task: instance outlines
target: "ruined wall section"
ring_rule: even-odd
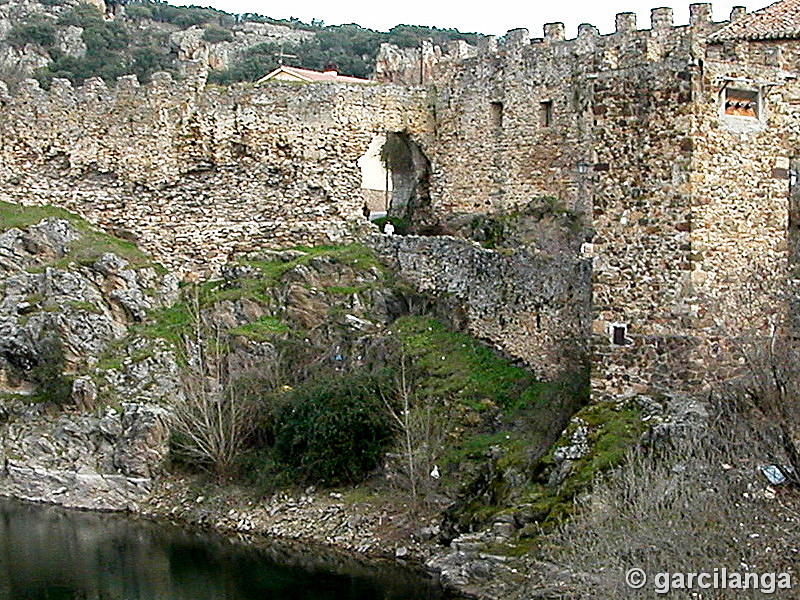
[[[361,177],[357,162],[376,132],[405,131],[424,142],[431,129],[425,91],[392,86],[298,85],[277,83],[261,86],[205,87],[202,77],[178,84],[162,74],[144,87],[128,76],[110,90],[99,80],[91,80],[77,90],[60,80],[47,93],[28,80],[12,98],[4,92],[0,114],[0,200],[26,204],[51,204],[72,210],[104,228],[132,238],[166,265],[182,273],[213,274],[233,251],[260,246],[274,247],[347,241],[366,226],[362,213]]]
[[[373,235],[366,242],[404,278],[421,291],[456,300],[462,309],[465,325],[469,333],[488,342],[527,364],[540,377],[551,380],[566,371],[575,372],[576,365],[584,363],[591,315],[590,300],[591,262],[564,255],[553,257],[522,250],[511,254],[484,248],[472,242],[448,236],[427,237]]]
[[[437,141],[433,157],[432,203],[443,220],[449,214],[505,211],[543,196],[554,197],[561,206],[584,215],[587,236],[595,233],[588,251],[594,254],[592,347],[593,351],[593,391],[597,398],[643,392],[660,387],[673,387],[676,376],[691,381],[695,366],[690,351],[696,344],[692,314],[694,298],[685,285],[690,264],[692,134],[694,130],[693,89],[706,34],[722,25],[710,22],[710,4],[693,4],[691,26],[674,27],[671,9],[653,9],[650,29],[638,30],[633,13],[618,14],[615,33],[601,36],[593,26],[582,25],[575,40],[565,40],[563,24],[546,25],[543,39],[530,40],[526,30],[514,30],[501,40],[484,42],[477,57],[463,61],[452,81],[441,84],[436,107]],[[625,325],[625,344],[612,345],[611,334],[614,324]]]
[[[400,47],[394,44],[382,43],[377,54],[375,66],[375,81],[410,86],[430,84],[440,84],[451,80],[459,63],[477,55],[477,48],[462,40],[454,40],[443,46],[435,45],[429,41],[424,41],[417,47]]]

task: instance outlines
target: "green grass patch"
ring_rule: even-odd
[[[596,475],[622,463],[629,448],[637,443],[646,428],[646,424],[642,422],[640,409],[631,407],[619,407],[612,404],[602,403],[587,406],[576,415],[589,425],[588,439],[591,450],[587,456],[576,461],[576,467],[567,482],[578,491],[591,483]],[[575,424],[567,429],[568,436],[574,430]]]
[[[253,258],[241,258],[238,262],[243,265],[252,267],[257,271],[252,275],[239,278],[233,281],[210,281],[182,288],[184,299],[196,297],[200,308],[207,308],[224,301],[235,301],[246,298],[265,306],[274,305],[274,289],[288,271],[314,260],[325,258],[333,262],[360,269],[383,268],[370,249],[358,244],[345,246],[298,247],[290,249],[305,253],[290,260],[268,260]],[[147,323],[135,328],[136,333],[147,338],[162,338],[179,348],[182,336],[188,332],[195,322],[188,299],[169,307],[151,311]],[[276,316],[266,316],[256,321],[232,329],[227,333],[243,336],[254,341],[268,341],[289,331],[289,327]],[[325,290],[333,294],[349,294],[363,291],[366,287],[334,287]]]
[[[484,460],[492,447],[499,446],[506,446],[510,444],[512,437],[516,440],[516,435],[508,431],[500,431],[491,433],[479,433],[464,437],[457,445],[450,447],[444,462],[456,462],[462,460],[469,459]]]
[[[30,400],[30,396],[27,394],[18,393],[10,392],[0,392],[0,403],[7,402],[17,401],[21,400],[26,402]]]
[[[73,310],[79,311],[88,312],[96,314],[102,314],[102,310],[95,304],[90,302],[82,301],[68,301],[67,303]]]
[[[72,242],[66,256],[51,266],[64,267],[71,263],[92,264],[104,253],[112,253],[126,260],[135,268],[149,266],[157,268],[161,273],[166,272],[164,268],[155,263],[132,242],[114,237],[99,230],[77,215],[63,209],[51,206],[26,206],[0,201],[0,231],[14,228],[25,229],[47,218],[55,218],[67,220],[83,237]]]
[[[195,324],[195,317],[185,302],[177,302],[169,307],[157,309],[151,312],[147,323],[133,327],[133,332],[146,338],[162,338],[177,348],[182,346],[182,336]]]
[[[118,355],[109,356],[105,356],[99,360],[96,366],[97,369],[102,371],[115,370],[119,371],[122,369],[123,359]]]
[[[325,287],[326,292],[336,295],[347,296],[357,294],[367,289],[363,287],[351,286],[331,286],[326,288]]]
[[[355,269],[365,269],[378,268],[384,273],[384,267],[369,248],[359,244],[352,244],[344,246],[324,246],[308,247],[300,246],[287,249],[305,253],[298,257],[285,261],[277,257],[273,260],[266,260],[258,258],[244,257],[238,259],[239,264],[251,267],[258,271],[258,276],[241,278],[232,285],[228,282],[209,282],[200,286],[200,306],[208,306],[218,301],[249,298],[265,304],[269,303],[271,296],[271,290],[284,276],[288,272],[315,259],[325,258],[335,263],[349,266]],[[334,288],[327,288],[331,293],[354,293],[362,290],[353,286],[352,291],[346,287]]]
[[[393,328],[401,342],[405,353],[413,360],[415,367],[425,372],[424,391],[429,396],[454,397],[470,408],[478,411],[497,406],[507,412],[544,402],[552,384],[537,381],[531,373],[500,356],[489,347],[468,335],[447,330],[444,325],[433,319],[422,317],[402,317],[395,322]]]
[[[47,205],[43,206],[26,206],[0,201],[0,229],[5,230],[12,228],[25,229],[38,223],[45,218],[58,218],[67,220],[80,231],[90,227],[86,221],[72,213],[63,209]]]
[[[570,438],[579,425],[573,420],[562,436],[536,468],[543,475],[527,491],[528,498],[543,528],[548,529],[558,525],[572,514],[576,496],[589,490],[597,477],[622,463],[628,450],[637,444],[646,429],[646,425],[641,419],[641,412],[636,408],[605,403],[586,405],[574,416],[585,422],[588,428],[588,454],[574,461],[566,479],[558,486],[547,485],[546,478],[555,466],[553,455],[556,449],[570,444]]]
[[[245,337],[253,341],[259,342],[270,341],[276,336],[286,333],[290,328],[276,317],[266,316],[255,322],[244,325],[230,330],[229,333],[232,335]]]

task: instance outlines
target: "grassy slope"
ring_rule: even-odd
[[[12,228],[25,229],[47,218],[57,218],[67,220],[82,235],[81,239],[74,241],[66,257],[53,266],[64,266],[71,262],[90,264],[106,252],[110,252],[127,260],[135,267],[158,266],[133,243],[114,237],[99,230],[80,217],[66,210],[50,206],[24,206],[0,201],[0,232]]]
[[[643,429],[637,410],[607,405],[587,405],[586,372],[576,372],[556,382],[537,381],[531,373],[469,335],[448,330],[442,323],[425,316],[405,316],[392,323],[386,332],[400,344],[413,369],[416,394],[448,406],[452,429],[440,456],[441,469],[463,477],[448,493],[461,493],[464,499],[458,518],[466,528],[485,526],[493,516],[525,504],[547,528],[571,513],[575,497],[589,489],[596,475],[620,463],[626,449],[637,441]],[[222,300],[250,299],[267,302],[284,275],[297,266],[322,257],[356,268],[379,268],[387,276],[378,285],[392,285],[390,277],[368,249],[358,245],[302,248],[305,254],[289,261],[240,260],[241,264],[259,269],[260,276],[240,280],[234,288],[215,281],[197,287],[199,305],[208,306]],[[573,421],[559,439],[559,434],[574,412],[588,427],[589,454],[575,461],[569,475],[556,485],[547,481],[554,466],[553,449],[568,444],[577,425]],[[147,336],[177,342],[193,323],[189,304],[181,303],[153,314],[153,320],[139,331]],[[228,332],[255,340],[277,342],[288,337],[301,338],[308,332],[292,330],[277,316],[266,316],[257,321]],[[458,487],[494,460],[493,475],[487,489],[470,491]],[[352,295],[364,291],[356,286],[331,286],[324,289],[330,294]],[[525,484],[509,481],[519,475]],[[533,530],[523,530],[524,536]]]

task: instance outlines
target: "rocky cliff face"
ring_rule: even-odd
[[[221,71],[230,67],[235,60],[244,56],[248,49],[261,44],[280,44],[295,45],[314,38],[314,33],[308,31],[291,29],[285,26],[266,23],[242,23],[231,31],[230,40],[210,42],[204,37],[205,29],[195,26],[173,32],[169,38],[170,45],[177,53],[178,61],[200,61],[212,70]]]
[[[12,45],[8,40],[8,34],[12,31],[14,24],[31,17],[37,17],[48,13],[43,5],[36,3],[9,2],[0,4],[0,72],[2,81],[15,81],[32,76],[36,69],[45,66],[49,61],[49,57],[34,44]]]
[[[12,228],[0,233],[0,278],[3,282],[0,298],[0,390],[29,393],[38,369],[45,368],[43,351],[50,342],[58,346],[57,353],[63,354],[64,372],[73,373],[96,364],[111,344],[125,336],[129,325],[142,321],[149,310],[168,304],[176,298],[178,282],[172,275],[159,274],[154,265],[138,265],[112,252],[106,252],[94,233],[82,233],[66,219],[47,218],[24,229]]]
[[[204,34],[209,23],[203,22],[204,27],[192,23],[192,16],[186,14],[183,21],[173,16],[173,22],[148,18],[149,11],[145,8],[145,16],[132,10],[132,16],[128,16],[124,7],[118,4],[112,12],[102,0],[86,2],[92,5],[109,21],[121,25],[118,29],[126,33],[121,36],[117,34],[116,44],[128,37],[140,49],[148,46],[159,49],[154,56],[163,55],[161,69],[179,70],[179,65],[187,61],[199,61],[211,70],[224,70],[245,54],[248,49],[259,44],[272,43],[298,44],[314,37],[314,33],[277,24],[252,22],[235,23],[232,15],[224,15],[230,21],[222,39],[218,40]],[[36,75],[37,69],[50,65],[56,54],[80,59],[86,56],[87,46],[83,35],[86,28],[70,22],[63,17],[81,3],[75,0],[41,3],[34,1],[11,0],[0,4],[0,80],[11,84]],[[28,30],[26,39],[18,39],[14,34],[15,27],[28,25],[36,24],[52,30],[52,40],[34,31]],[[132,46],[129,66],[140,60]]]
[[[42,405],[15,404],[3,407],[4,425],[0,425],[0,483],[4,494],[23,499],[58,504],[68,507],[102,510],[132,510],[149,495],[153,483],[168,452],[168,412],[163,408],[151,404],[123,404],[120,411],[109,407],[100,415],[71,412],[52,414]]]
[[[137,377],[135,386],[109,370],[99,383],[112,381],[119,395],[135,400],[112,408],[99,403],[96,380],[86,375],[127,334],[129,326],[142,321],[150,310],[173,301],[177,293],[177,279],[159,272],[153,264],[137,264],[138,255],[127,259],[109,251],[111,238],[63,218],[50,217],[30,226],[13,227],[0,234],[0,392],[9,398],[0,404],[0,478],[4,494],[87,509],[128,509],[145,496],[168,451],[167,410],[149,403],[154,397],[140,392],[148,377]],[[76,406],[64,412],[53,408],[53,401]],[[174,371],[174,360],[161,371]]]
[[[217,331],[226,348],[228,362],[237,373],[290,369],[296,371],[286,381],[301,380],[305,369],[336,368],[359,361],[384,325],[407,309],[367,251],[359,249],[318,253],[297,251],[256,253],[224,269],[224,279],[179,296],[177,280],[126,243],[101,233],[66,212],[1,205],[3,224],[18,224],[0,233],[0,480],[4,493],[21,498],[102,510],[132,508],[146,498],[167,457],[170,432],[170,407],[183,393],[180,363],[197,364],[199,350],[192,340],[197,326]],[[300,350],[292,346],[296,334],[304,336]],[[52,212],[58,215],[37,219]]]

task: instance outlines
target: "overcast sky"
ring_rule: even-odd
[[[466,4],[460,2],[428,0],[394,0],[390,2],[378,0],[298,0],[279,2],[267,2],[255,0],[170,0],[177,4],[193,4],[213,7],[233,13],[253,12],[275,18],[295,17],[306,22],[319,18],[327,24],[357,23],[362,26],[384,31],[397,24],[410,24],[458,28],[462,31],[501,35],[511,28],[527,27],[533,37],[541,36],[544,22],[565,22],[568,37],[574,37],[579,23],[590,23],[598,27],[603,34],[614,30],[614,14],[621,12],[637,12],[639,28],[649,28],[650,9],[659,6],[673,6],[676,24],[688,23],[690,1],[628,0],[563,0],[549,1],[491,0]],[[732,6],[741,5],[752,11],[770,4],[770,0],[727,1],[713,2],[715,20],[727,20]]]

